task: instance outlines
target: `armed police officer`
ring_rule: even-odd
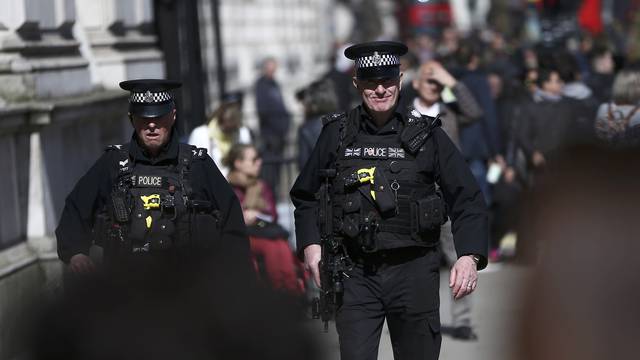
[[[225,252],[225,256],[243,261],[248,259],[248,246],[241,208],[232,190],[205,150],[190,145],[179,143],[175,128],[176,108],[171,90],[180,87],[180,82],[155,79],[121,81],[120,88],[131,92],[129,100],[129,118],[135,131],[129,144],[109,146],[99,159],[79,181],[66,199],[65,206],[56,233],[59,258],[68,264],[72,273],[90,273],[96,267],[89,256],[89,248],[94,243],[103,247],[105,267],[116,269],[122,264],[140,263],[142,259],[163,258],[168,254],[207,253]]]
[[[395,359],[438,359],[441,340],[439,314],[439,262],[438,245],[440,227],[450,216],[458,259],[451,270],[450,285],[454,298],[459,299],[474,291],[477,285],[477,271],[487,265],[488,223],[486,206],[481,193],[462,156],[440,126],[440,119],[422,115],[413,108],[401,109],[397,107],[402,80],[398,58],[407,52],[407,46],[396,42],[371,42],[351,46],[345,50],[345,56],[355,61],[356,72],[353,82],[364,102],[347,113],[326,115],[323,130],[312,154],[291,190],[294,205],[298,248],[321,291],[316,315],[327,321],[334,311],[342,360],[376,360],[383,322],[387,319]]]

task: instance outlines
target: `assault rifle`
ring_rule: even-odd
[[[336,169],[324,169],[319,171],[319,175],[324,181],[316,195],[319,202],[319,211],[318,222],[321,238],[321,260],[319,264],[319,268],[321,285],[319,297],[313,300],[312,314],[314,319],[321,319],[324,323],[324,331],[328,332],[328,321],[332,319],[341,301],[344,290],[343,278],[346,276],[345,272],[351,268],[351,262],[347,255],[346,250],[341,239],[334,236],[332,204],[331,199],[331,181],[336,175]]]

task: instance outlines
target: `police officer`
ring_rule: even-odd
[[[227,257],[244,261],[248,258],[248,245],[240,206],[232,190],[206,151],[190,145],[179,143],[175,128],[176,108],[171,90],[182,85],[178,82],[155,79],[122,81],[119,87],[130,92],[129,105],[129,117],[135,131],[129,144],[109,146],[99,159],[79,181],[66,199],[65,206],[56,233],[59,258],[68,264],[72,273],[90,273],[96,268],[89,255],[89,249],[93,242],[103,247],[105,265],[114,269],[124,263],[135,263],[141,259],[158,258],[177,253],[225,252]]]
[[[481,192],[459,151],[441,128],[439,119],[422,115],[411,107],[401,110],[397,104],[402,81],[398,59],[408,51],[406,45],[395,42],[370,42],[351,46],[345,50],[345,56],[356,61],[353,83],[362,97],[362,104],[348,112],[325,117],[325,124],[314,151],[292,188],[291,195],[294,204],[298,249],[304,256],[305,265],[313,274],[316,284],[320,284],[319,265],[322,251],[317,221],[319,209],[316,193],[324,180],[321,176],[330,177],[333,226],[333,235],[340,240],[350,262],[341,276],[343,287],[335,317],[342,360],[376,360],[383,321],[387,320],[395,359],[438,359],[441,340],[439,314],[439,260],[438,245],[440,227],[450,216],[458,259],[452,268],[449,285],[456,300],[474,291],[477,285],[477,271],[487,265],[488,226],[487,211]],[[335,169],[335,177],[328,171],[318,170]]]

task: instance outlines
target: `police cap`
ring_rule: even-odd
[[[356,77],[359,79],[376,79],[395,78],[399,76],[400,72],[399,66],[400,62],[399,57],[407,53],[408,49],[406,45],[398,42],[388,41],[376,41],[364,43],[356,44],[345,49],[344,54],[346,57],[355,61]]]
[[[161,79],[138,79],[120,82],[119,86],[123,89],[131,92],[129,99],[129,114],[141,117],[157,117],[165,115],[172,110],[175,106],[173,95],[170,90],[181,87],[181,82]]]

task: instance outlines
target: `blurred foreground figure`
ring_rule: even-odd
[[[73,274],[94,272],[95,266],[88,254],[92,242],[104,248],[104,262],[109,271],[126,273],[129,264],[140,270],[142,264],[177,256],[224,252],[229,259],[248,263],[248,244],[240,206],[231,188],[205,150],[179,142],[175,129],[176,107],[170,90],[181,86],[177,82],[152,79],[120,82],[121,88],[130,92],[129,116],[135,131],[129,144],[110,146],[91,168],[78,182],[68,197],[56,232],[59,258],[67,264]]]
[[[238,264],[228,264],[223,254],[216,254],[213,261],[186,263],[155,264],[141,271],[150,276],[136,277],[86,277],[63,298],[44,309],[40,322],[34,326],[36,332],[30,358],[37,360],[106,360],[110,359],[129,360],[149,359],[160,360],[188,359],[193,360],[245,360],[250,359],[271,360],[328,359],[311,339],[305,326],[303,312],[296,300],[281,293],[275,293],[238,274]]]
[[[355,61],[356,75],[352,82],[361,95],[362,104],[348,112],[328,115],[316,146],[290,193],[294,204],[298,248],[321,291],[317,315],[326,322],[335,314],[342,360],[376,360],[383,323],[387,320],[395,358],[406,360],[438,359],[441,341],[439,311],[439,275],[440,253],[438,246],[441,226],[451,217],[457,259],[452,269],[450,281],[454,298],[460,299],[474,291],[477,285],[477,270],[483,269],[487,263],[488,230],[486,206],[481,192],[461,154],[440,126],[440,118],[421,115],[415,108],[401,109],[397,105],[402,82],[399,57],[408,52],[404,44],[384,41],[358,44],[345,49],[345,56]]]
[[[525,218],[529,226],[522,232],[539,244],[539,260],[526,297],[528,304],[523,312],[521,331],[521,352],[516,359],[529,360],[556,359],[576,360],[629,359],[638,357],[637,343],[640,332],[640,263],[637,258],[640,251],[640,223],[637,218],[640,195],[638,188],[640,169],[636,166],[639,154],[637,150],[614,151],[595,148],[584,148],[567,153],[549,172],[529,200],[530,208]]]

